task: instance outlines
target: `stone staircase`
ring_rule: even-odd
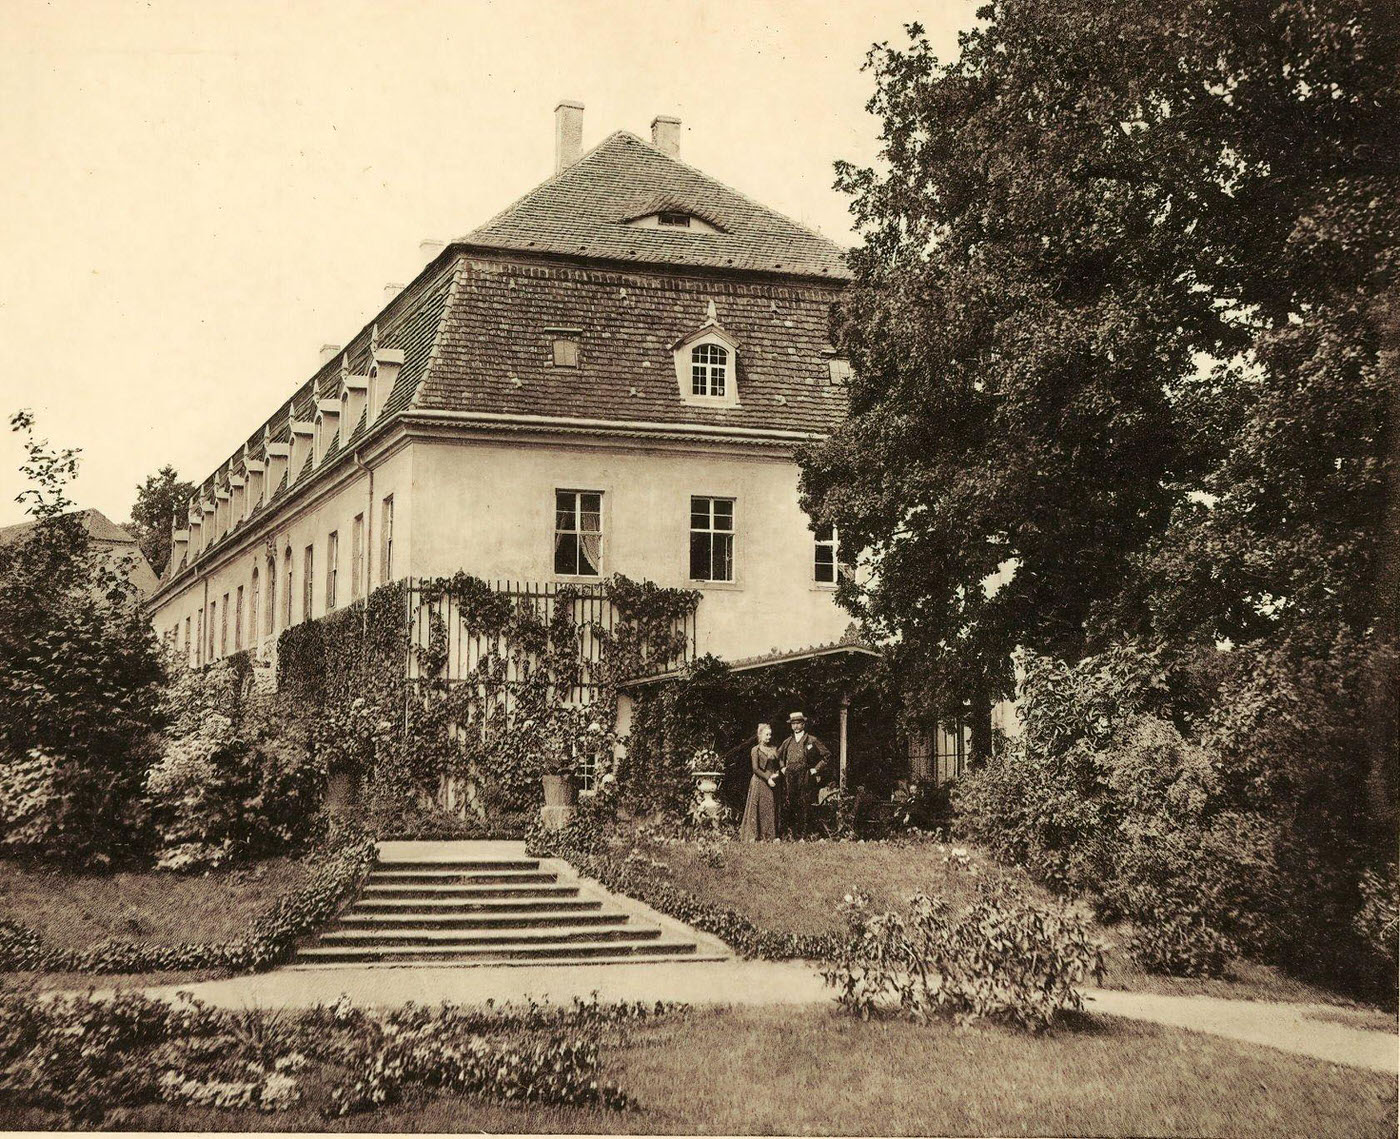
[[[653,921],[636,904],[574,878],[566,864],[524,857],[514,843],[384,843],[361,895],[313,940],[298,950],[292,966],[359,965],[467,965],[605,963],[631,961],[714,959],[713,949],[701,946],[685,927],[656,915]]]

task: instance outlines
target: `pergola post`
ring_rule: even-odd
[[[844,794],[847,786],[848,749],[848,722],[851,699],[849,693],[843,693],[841,703],[839,718],[840,735],[839,740],[839,790]]]

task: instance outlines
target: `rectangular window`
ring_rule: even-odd
[[[184,647],[188,665],[194,663],[193,657],[194,649],[194,645],[191,639],[191,616],[186,616],[184,623]]]
[[[553,362],[555,367],[575,368],[579,367],[579,345],[576,340],[568,339],[554,339],[553,344]]]
[[[208,607],[207,640],[208,640],[206,662],[212,662],[216,655],[216,622],[217,602],[210,602]]]
[[[817,583],[833,584],[837,583],[838,547],[838,538],[834,525],[819,526],[815,532],[814,579]]]
[[[596,577],[600,575],[602,530],[601,513],[602,492],[557,490],[554,535],[554,572],[559,575]]]
[[[364,547],[364,516],[362,512],[355,517],[352,528],[352,574],[351,595],[352,599],[358,599],[361,595],[364,567],[363,561]]]
[[[338,552],[338,532],[332,531],[328,537],[327,544],[326,583],[326,610],[329,611],[335,607],[337,594]]]
[[[236,590],[235,625],[235,651],[240,651],[243,646],[243,620],[244,588],[241,584]]]
[[[310,620],[313,614],[314,596],[314,546],[308,545],[304,549],[303,572],[303,605],[302,616],[303,620]]]
[[[380,579],[383,584],[391,579],[393,569],[393,540],[394,500],[392,494],[382,500],[381,523]]]
[[[730,582],[734,580],[734,511],[735,503],[733,499],[691,496],[690,551],[690,576],[692,580],[701,581]]]
[[[663,226],[684,227],[689,228],[691,220],[689,215],[679,212],[663,211],[657,215],[659,225]]]
[[[221,614],[219,652],[220,657],[228,655],[228,630],[230,594],[225,592]]]
[[[203,663],[205,618],[205,611],[202,606],[197,615],[197,635],[194,664],[197,666]]]

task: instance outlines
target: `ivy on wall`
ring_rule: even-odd
[[[496,591],[482,579],[460,572],[452,576],[384,586],[343,611],[284,630],[278,648],[278,687],[311,722],[311,735],[331,765],[360,775],[372,813],[395,820],[390,827],[414,828],[441,795],[447,779],[465,788],[476,816],[508,820],[534,810],[541,774],[574,772],[587,763],[598,778],[613,780],[618,685],[626,679],[661,668],[687,650],[685,623],[698,606],[699,592],[666,588],[616,575],[604,583],[613,614],[612,627],[576,618],[579,590],[561,586],[546,616],[533,599]],[[451,639],[462,634],[478,640],[481,649],[471,666],[452,676]],[[584,684],[584,635],[600,646],[586,679],[596,698],[584,706],[567,698]]]

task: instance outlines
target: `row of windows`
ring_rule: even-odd
[[[198,611],[196,624],[188,615],[183,623],[183,649],[191,663],[197,664],[244,649],[245,587],[241,585],[218,600],[211,600],[206,610]],[[247,644],[255,644],[259,634],[270,636],[276,631],[279,614],[284,629],[293,623],[294,572],[292,547],[287,544],[282,555],[282,586],[279,600],[276,556],[268,555],[264,568],[254,563],[247,589],[247,628],[252,631]],[[379,583],[392,581],[394,558],[394,497],[390,494],[381,501]],[[351,533],[350,601],[359,600],[364,588],[365,514],[355,515]],[[339,531],[332,531],[327,537],[325,549],[325,611],[333,610],[340,601]],[[301,620],[312,617],[315,594],[316,545],[308,544],[302,552]],[[176,648],[180,648],[180,629],[178,625],[166,633]],[[230,649],[228,624],[230,608],[233,612],[233,641]]]
[[[603,515],[603,491],[556,490],[555,494],[554,573],[563,576],[602,577]],[[690,496],[689,576],[692,581],[735,582],[735,498]],[[817,529],[814,546],[813,581],[824,584],[836,584],[839,562],[837,534],[831,525]]]
[[[603,491],[559,490],[555,492],[554,573],[564,577],[601,577],[603,573]],[[689,575],[692,581],[722,583],[735,582],[736,498],[697,495],[690,498]],[[199,611],[197,628],[187,616],[184,623],[184,649],[194,664],[229,653],[229,611],[234,610],[232,652],[244,649],[245,586],[208,603],[208,619]],[[265,577],[254,564],[248,588],[247,623],[253,634],[248,643],[255,642],[259,631],[270,637],[276,630],[279,597],[276,556],[267,556]],[[813,580],[820,584],[836,584],[840,570],[839,540],[833,526],[818,527],[813,546]],[[338,531],[332,531],[326,538],[323,587],[327,613],[340,602],[340,547]],[[379,583],[392,580],[394,531],[393,495],[381,502]],[[364,514],[353,519],[351,539],[350,600],[359,600],[364,580]],[[309,619],[314,611],[317,546],[307,544],[301,556],[301,619]],[[293,624],[294,569],[292,548],[288,545],[282,554],[281,627]],[[178,646],[179,626],[167,634]]]

